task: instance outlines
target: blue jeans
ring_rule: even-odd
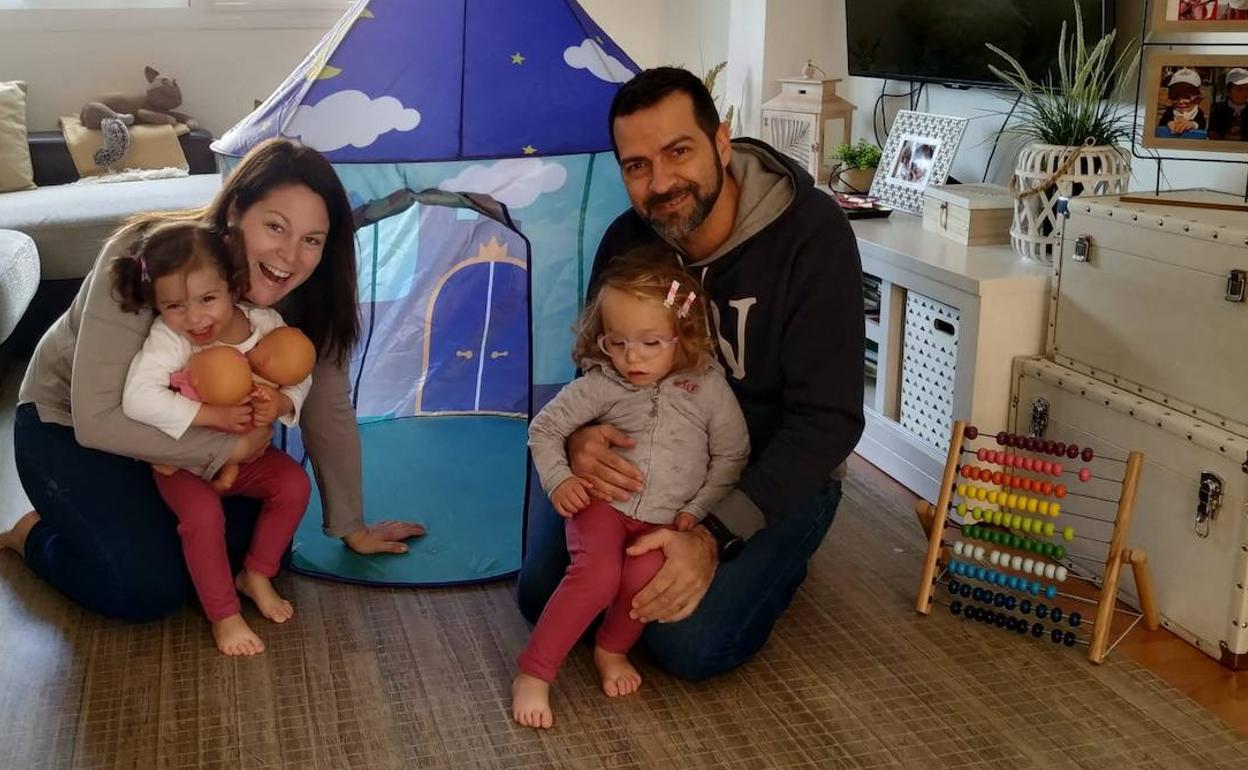
[[[105,615],[131,621],[151,620],[169,614],[196,596],[183,559],[176,518],[159,495],[147,463],[82,447],[76,442],[72,428],[41,421],[33,404],[22,404],[16,411],[14,437],[17,470],[24,490],[42,520],[30,531],[25,550],[25,560],[37,575],[78,604]],[[225,498],[227,547],[234,570],[238,569],[249,544],[261,503],[242,497]]]
[[[708,592],[692,615],[678,623],[648,623],[642,639],[659,666],[682,678],[698,681],[729,671],[750,659],[763,647],[778,619],[788,607],[807,572],[807,563],[824,538],[832,522],[841,497],[841,482],[829,481],[798,513],[755,534],[736,558],[719,566]],[[518,581],[518,601],[521,613],[534,624],[563,576],[569,562],[564,533],[564,520],[546,507],[530,523],[526,552]]]

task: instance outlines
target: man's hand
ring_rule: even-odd
[[[557,512],[565,518],[570,518],[581,511],[588,507],[591,501],[589,493],[591,486],[589,482],[576,476],[570,476],[558,485],[551,495],[551,500]]]
[[[361,554],[388,553],[406,553],[408,549],[404,541],[411,538],[423,536],[426,532],[423,526],[414,522],[384,521],[374,524],[364,526],[343,537],[343,542],[354,551]]]
[[[241,434],[249,432],[252,428],[253,410],[250,404],[245,404],[234,406],[215,406],[207,404],[201,404],[192,422],[194,426],[204,427],[230,433]]]
[[[591,484],[590,495],[605,501],[625,501],[635,492],[641,491],[644,480],[639,470],[632,464],[612,451],[612,447],[632,447],[636,442],[610,424],[584,426],[570,436],[567,442],[567,453],[573,473]]]
[[[709,589],[718,564],[718,545],[713,536],[702,526],[686,532],[663,528],[653,530],[639,537],[625,552],[632,557],[653,550],[662,550],[666,558],[665,564],[648,584],[633,599],[630,617],[643,622],[674,622],[685,619],[695,610]]]

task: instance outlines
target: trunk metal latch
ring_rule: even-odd
[[[1199,537],[1204,538],[1208,536],[1210,528],[1210,522],[1215,519],[1222,503],[1223,491],[1223,480],[1214,473],[1206,471],[1201,474],[1195,523],[1195,532]]]
[[[1029,429],[1029,435],[1035,437],[1043,437],[1048,428],[1049,420],[1050,404],[1045,398],[1038,398],[1033,401]]]

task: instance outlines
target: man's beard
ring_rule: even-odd
[[[723,168],[719,163],[715,163],[716,180],[712,190],[704,194],[695,182],[670,190],[666,193],[653,195],[645,201],[645,219],[664,239],[674,242],[680,242],[701,226],[713,208],[721,192],[723,183]],[[654,208],[679,197],[687,193],[693,201],[693,208],[686,217],[676,212],[667,218],[661,218],[652,214]]]

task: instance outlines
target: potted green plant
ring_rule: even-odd
[[[861,138],[856,144],[843,143],[836,149],[834,156],[838,162],[831,172],[833,188],[840,192],[866,194],[870,189],[875,172],[882,155],[881,149]]]
[[[1130,153],[1121,146],[1132,137],[1134,102],[1112,98],[1114,85],[1123,89],[1135,65],[1134,45],[1126,45],[1116,59],[1112,53],[1116,32],[1109,33],[1093,46],[1087,46],[1079,3],[1074,3],[1076,18],[1074,34],[1069,36],[1064,23],[1058,42],[1058,72],[1055,80],[1052,74],[1039,83],[1032,79],[1016,59],[990,43],[987,47],[1003,59],[1004,67],[989,65],[994,75],[1019,94],[1014,123],[1003,130],[1032,140],[1019,152],[1011,185],[1016,201],[1010,240],[1017,252],[1027,258],[1051,264],[1061,242],[1056,209],[1059,198],[1081,195],[1104,195],[1124,192],[1130,179]]]

